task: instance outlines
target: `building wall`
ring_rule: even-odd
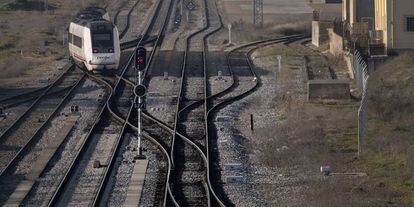
[[[372,20],[372,25],[369,26],[374,26],[375,22],[374,20],[375,14],[374,4],[374,0],[357,0],[356,3],[356,21],[361,22],[364,20],[367,20],[368,18]]]
[[[388,12],[387,7],[388,9],[387,2],[389,0],[375,0],[375,29],[383,31],[383,41],[387,48],[388,46],[388,22],[389,22],[388,17]]]
[[[332,28],[330,28],[326,30],[328,30],[329,38],[329,51],[332,55],[336,56],[340,56],[343,55],[343,38],[339,35],[334,32]]]
[[[349,16],[348,12],[349,2],[351,0],[343,0],[342,7],[342,20],[345,21],[349,22],[349,18],[348,20]]]
[[[342,6],[342,17],[344,21],[346,21],[352,25],[352,24],[356,22],[360,22],[363,18],[370,17],[374,19],[375,14],[374,5],[374,0],[344,0]]]
[[[406,29],[406,17],[409,16],[414,16],[414,1],[412,0],[393,0],[394,4],[393,6],[394,8],[394,24],[393,33],[394,40],[393,44],[393,48],[398,49],[410,49],[414,48],[414,32],[407,32]]]
[[[328,21],[312,21],[312,44],[318,47],[322,45],[323,43],[327,42],[329,38],[328,31],[327,29],[333,27],[332,22]]]
[[[375,0],[375,6],[376,30],[383,30],[383,41],[387,48],[392,49],[410,49],[414,48],[414,32],[406,32],[406,16],[414,16],[414,2],[411,0]]]

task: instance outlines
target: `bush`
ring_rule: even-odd
[[[414,70],[412,64],[414,61],[414,53],[406,53],[398,57],[397,57],[381,66],[371,77],[369,86],[370,108],[378,117],[385,121],[396,121],[400,122],[410,116],[414,111],[414,98],[411,93],[414,89]]]

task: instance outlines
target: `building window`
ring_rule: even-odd
[[[414,32],[414,16],[408,16],[410,17],[406,17],[406,31],[409,32]]]

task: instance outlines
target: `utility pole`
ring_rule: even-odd
[[[263,25],[263,0],[253,0],[253,24],[262,27]]]

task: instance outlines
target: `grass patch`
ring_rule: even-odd
[[[17,49],[15,48],[14,44],[7,42],[5,43],[0,43],[0,59],[3,58],[13,55],[13,54],[17,53]]]
[[[389,60],[378,68],[370,77],[368,109],[365,151],[359,165],[365,169],[368,175],[367,185],[375,185],[380,182],[382,187],[392,192],[388,199],[397,206],[410,206],[414,204],[414,154],[413,150],[414,144],[414,118],[413,114],[414,110],[414,100],[411,93],[414,89],[414,78],[412,62],[414,61],[414,53],[408,52]]]
[[[7,4],[5,5],[0,5],[0,12],[6,12],[11,10],[9,6]]]
[[[42,11],[46,9],[46,5],[45,5],[44,1],[28,1],[26,2],[17,2],[11,3],[6,6],[8,6],[10,10],[15,10],[32,11]],[[54,5],[54,4],[48,3],[47,8],[49,10],[54,10],[58,8]]]
[[[283,59],[284,58],[295,56],[297,57],[301,55],[295,50],[289,47],[282,45],[276,45],[274,46],[264,47],[264,48],[260,50],[261,55],[264,56],[270,56],[281,55]]]

